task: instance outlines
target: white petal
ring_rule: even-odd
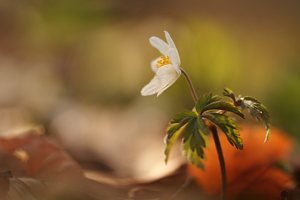
[[[154,36],[152,37],[150,37],[149,41],[152,46],[158,50],[164,55],[167,55],[169,47],[169,45],[165,42],[159,38]]]
[[[158,76],[155,76],[147,85],[142,88],[141,93],[142,96],[147,96],[155,94],[159,91],[161,85]]]
[[[180,65],[180,60],[177,50],[173,48],[170,48],[168,54],[169,58],[170,56],[171,63],[179,67]]]
[[[177,70],[175,69],[176,67],[174,65],[170,64],[163,66],[159,68],[158,69],[156,74],[160,77],[168,74],[175,74],[180,75],[181,73],[182,72],[178,73],[177,74]]]
[[[175,44],[170,35],[167,31],[164,31],[167,42],[170,48],[168,52],[168,54],[171,58],[171,60],[173,56],[173,60],[178,64],[179,67],[180,65],[180,59],[178,51]],[[173,52],[170,52],[171,51]]]
[[[158,60],[162,59],[159,57],[157,58],[156,59],[152,61],[150,65],[151,65],[151,68],[154,73],[156,73],[158,69],[157,64]]]
[[[176,50],[176,48],[175,44],[170,35],[167,31],[164,31],[166,39],[168,44],[171,48],[175,48]]]
[[[158,68],[157,72],[155,76],[141,91],[141,95],[146,96],[156,94],[158,96],[172,85],[179,77],[181,73],[182,72],[178,73],[173,65],[169,64],[162,67]]]
[[[169,82],[168,80],[168,84],[164,85],[165,86],[161,88],[157,93],[157,97],[160,95],[172,85],[173,85],[173,83],[179,78],[178,74],[177,76],[172,78],[172,80],[171,78]]]
[[[181,73],[177,73],[177,72],[173,65],[167,65],[158,69],[157,74],[158,78],[160,81],[160,87],[158,92],[157,95],[158,96],[167,89],[179,78],[180,74]]]

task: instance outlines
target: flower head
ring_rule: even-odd
[[[157,97],[168,88],[178,79],[181,74],[180,65],[180,60],[178,52],[176,47],[171,37],[167,31],[164,31],[167,43],[159,38],[154,36],[149,39],[151,45],[159,51],[162,55],[151,62],[151,68],[155,74],[154,78],[140,91],[143,96],[147,96],[157,94]]]

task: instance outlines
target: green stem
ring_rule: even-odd
[[[191,80],[189,76],[185,71],[183,68],[180,68],[181,71],[185,78],[187,82],[192,96],[194,103],[196,103],[198,99],[198,96]]]
[[[214,124],[211,128],[212,133],[214,141],[218,156],[220,167],[221,172],[222,186],[221,199],[224,200],[226,199],[227,195],[226,196],[227,186],[227,177],[226,170],[225,161],[221,145],[217,130],[216,126]]]
[[[223,153],[220,141],[217,130],[216,125],[215,127],[214,125],[210,127],[212,133],[218,156],[220,168],[222,183],[221,198],[222,200],[226,200],[227,181],[226,169],[224,156]],[[188,84],[194,103],[196,104],[198,99],[198,96],[191,80],[189,76],[183,68],[180,68],[180,69]]]

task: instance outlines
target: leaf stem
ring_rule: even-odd
[[[222,187],[221,198],[223,200],[225,200],[227,195],[226,196],[227,186],[227,177],[226,170],[225,161],[221,145],[217,130],[216,126],[214,125],[209,129],[211,129],[214,141],[218,156],[220,167],[222,183]]]
[[[215,125],[213,125],[209,128],[211,129],[214,141],[218,156],[221,174],[222,183],[221,198],[222,200],[226,200],[227,181],[226,169],[224,156],[223,153],[220,141],[218,134],[217,129]],[[180,69],[186,80],[188,84],[190,91],[192,97],[195,104],[197,103],[198,97],[197,93],[189,76],[186,71],[182,68],[180,68]]]

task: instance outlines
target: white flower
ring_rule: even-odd
[[[171,37],[167,31],[164,31],[167,43],[159,38],[154,36],[149,39],[151,45],[159,51],[163,55],[151,62],[151,67],[155,75],[153,79],[141,90],[141,95],[145,96],[157,94],[157,97],[168,88],[178,79],[181,74],[180,65],[180,60],[178,52],[176,47]]]

